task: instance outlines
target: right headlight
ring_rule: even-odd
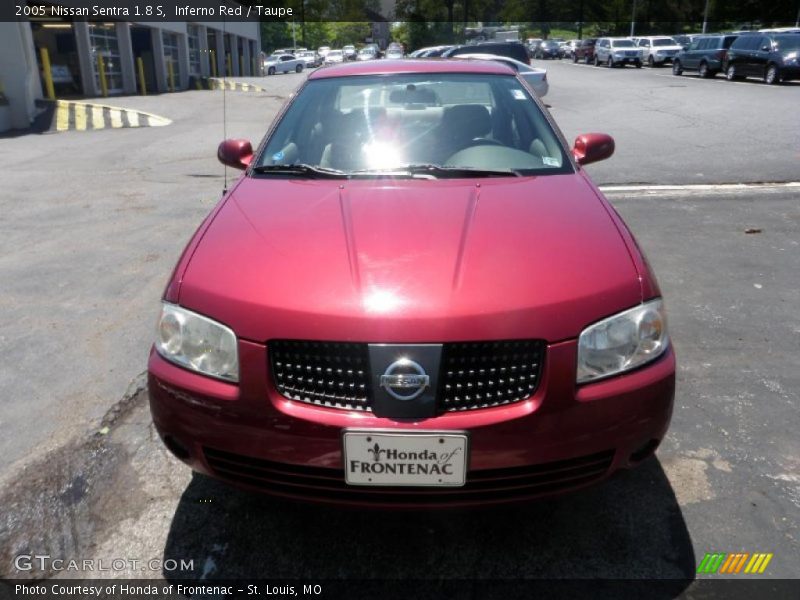
[[[158,327],[158,333],[155,346],[159,354],[166,359],[184,367],[202,374],[232,382],[238,382],[239,376],[237,338],[230,328],[209,318],[173,304],[163,302]]]
[[[588,327],[579,336],[578,347],[577,383],[584,383],[622,373],[638,367],[659,357],[669,346],[665,308],[661,299],[655,299],[605,319]]]

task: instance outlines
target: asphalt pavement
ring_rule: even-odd
[[[385,576],[387,560],[393,577],[641,577],[692,579],[698,558],[707,552],[774,552],[769,577],[799,576],[800,450],[797,442],[800,371],[797,263],[800,252],[800,195],[795,187],[658,191],[647,188],[608,194],[634,232],[656,270],[666,299],[679,366],[675,412],[670,432],[653,460],[585,493],[510,510],[463,513],[375,514],[289,504],[243,493],[189,472],[163,449],[150,425],[142,379],[162,288],[185,242],[222,193],[224,170],[215,160],[216,144],[225,136],[259,140],[282,101],[305,77],[291,74],[253,80],[269,92],[193,91],[170,95],[114,99],[114,104],[167,116],[174,124],[161,128],[35,135],[0,139],[4,192],[0,200],[0,351],[0,504],[11,508],[0,517],[0,574],[7,574],[10,557],[25,550],[88,557],[184,558],[194,560],[193,569],[180,573],[126,568],[116,576],[213,578],[243,576],[340,578]],[[665,69],[599,69],[547,61],[551,92],[545,99],[568,139],[588,130],[610,132],[618,143],[614,158],[589,168],[596,181],[607,184],[673,184],[797,180],[798,87],[675,78]]]

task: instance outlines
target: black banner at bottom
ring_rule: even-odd
[[[650,599],[686,598],[697,599],[743,599],[763,598],[800,600],[800,580],[748,579],[708,579],[697,580],[505,580],[480,579],[468,580],[276,580],[263,579],[198,581],[194,580],[94,579],[0,580],[0,600],[83,600],[89,598],[140,600],[159,600],[257,598],[280,600],[291,598],[349,599],[374,598],[378,600],[470,599],[480,600],[496,598],[504,600],[543,598],[619,598],[640,597]]]

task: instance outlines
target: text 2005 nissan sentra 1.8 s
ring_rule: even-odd
[[[167,447],[194,469],[245,488],[301,500],[381,507],[463,506],[525,500],[582,488],[649,457],[666,433],[673,405],[675,364],[658,284],[632,234],[586,174],[583,165],[612,155],[614,140],[603,134],[580,135],[571,150],[530,88],[509,67],[490,61],[400,61],[355,62],[314,72],[281,113],[257,151],[246,140],[225,140],[217,152],[222,162],[245,172],[202,224],[185,250],[164,293],[156,340],[149,362],[149,388],[153,420]]]

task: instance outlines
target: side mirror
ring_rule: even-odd
[[[253,150],[250,141],[242,139],[228,139],[219,144],[217,156],[220,162],[228,166],[239,169],[245,169],[250,163],[253,157]]]
[[[585,165],[603,160],[610,157],[614,153],[615,147],[614,139],[610,135],[599,133],[580,134],[575,140],[572,152],[578,164]]]

